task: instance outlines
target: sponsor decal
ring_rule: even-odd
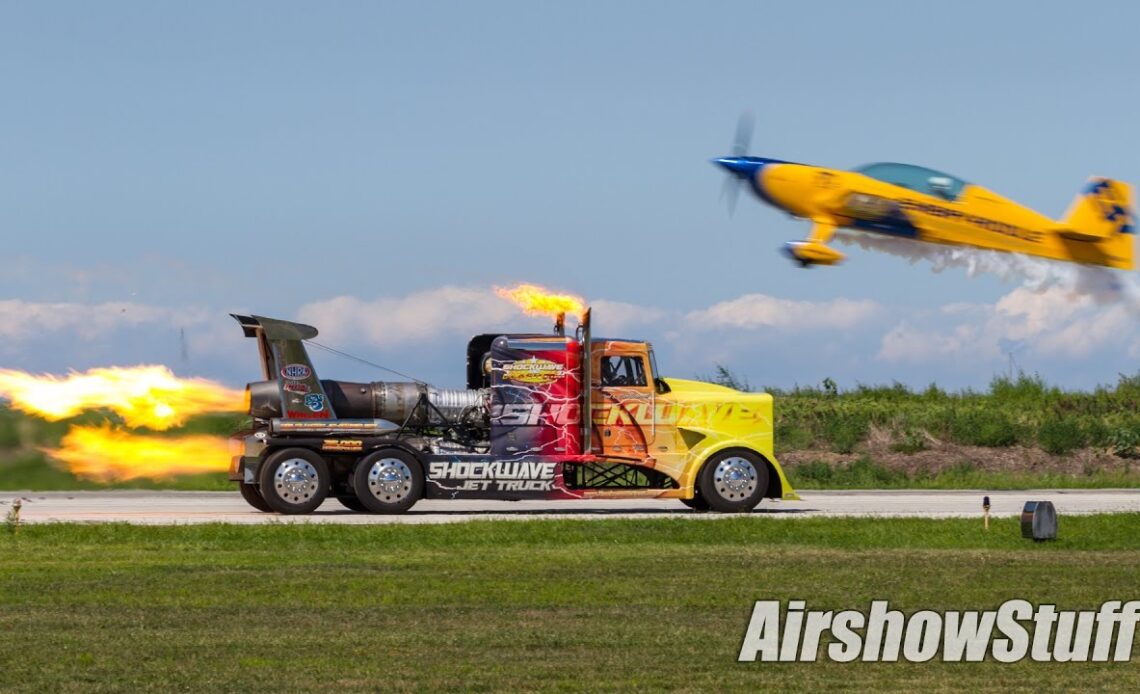
[[[553,491],[556,463],[551,462],[513,461],[488,461],[486,462],[429,462],[428,478],[434,481],[449,480],[461,481],[460,485],[451,488],[458,491],[522,491],[526,492]]]
[[[1092,195],[1101,212],[1103,219],[1110,222],[1117,222],[1117,233],[1131,233],[1133,228],[1131,215],[1127,206],[1127,201],[1117,194],[1110,182],[1104,178],[1088,187],[1088,194]]]
[[[1023,229],[1007,223],[974,215],[955,209],[909,199],[899,199],[898,204],[904,211],[910,211],[935,217],[959,221],[984,230],[1032,243],[1039,243],[1042,235],[1039,231]]]
[[[613,426],[671,426],[688,425],[693,426],[764,425],[769,421],[758,405],[746,406],[736,402],[684,403],[661,401],[654,402],[636,398],[630,398],[616,402],[605,402],[594,406],[592,410],[593,422],[598,425]],[[494,424],[504,426],[571,425],[580,423],[580,406],[576,401],[557,403],[496,403],[491,406],[491,417]]]
[[[378,432],[378,428],[366,422],[329,420],[316,425],[300,422],[281,421],[278,425],[279,430],[283,432],[297,431],[312,432],[340,432],[352,434],[363,434],[370,435]],[[290,411],[289,418],[312,419],[327,419],[327,414],[318,414]]]
[[[294,380],[305,380],[311,376],[311,370],[306,364],[293,363],[295,364],[289,364],[282,368],[281,374],[285,379]]]
[[[329,439],[322,442],[322,450],[326,451],[341,452],[360,452],[363,448],[363,441],[352,439]]]
[[[325,408],[325,403],[323,395],[315,393],[311,393],[304,397],[304,404],[311,412],[322,412]]]
[[[942,662],[982,662],[988,656],[999,663],[1013,663],[1029,658],[1038,662],[1120,662],[1129,660],[1140,615],[1140,601],[1105,601],[1097,611],[1058,611],[1055,604],[1034,605],[1023,599],[1010,599],[994,610],[937,611],[920,609],[909,615],[890,609],[888,600],[874,600],[868,610],[807,610],[805,600],[789,600],[782,616],[780,601],[756,601],[738,655],[738,662],[816,662],[822,649],[828,659],[837,662],[899,662],[926,662],[939,657]]]
[[[564,403],[523,403],[493,404],[491,408],[491,417],[494,424],[504,426],[532,426],[539,425],[545,419],[546,423],[560,426],[565,425],[578,424],[580,420],[580,405],[576,402]]]
[[[328,419],[328,414],[324,412],[308,412],[296,410],[288,410],[286,413],[286,417],[290,419]]]
[[[288,381],[283,384],[283,388],[286,392],[306,394],[310,392],[310,389],[308,385],[302,382],[292,382]]]
[[[534,385],[551,383],[561,377],[564,372],[564,366],[552,361],[533,357],[529,359],[525,359],[504,363],[502,370],[504,379],[516,382]]]

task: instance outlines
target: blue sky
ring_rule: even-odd
[[[1140,181],[1135,125],[1138,5],[1101,2],[1094,12],[1060,2],[666,3],[11,3],[0,9],[0,219],[7,261],[0,279],[0,366],[54,372],[105,364],[168,363],[180,372],[240,383],[256,377],[255,353],[224,314],[237,310],[312,320],[336,345],[445,386],[459,384],[464,339],[474,331],[540,326],[497,303],[490,287],[526,280],[581,294],[597,304],[599,329],[653,339],[664,371],[690,377],[723,362],[758,384],[889,382],[982,386],[1009,364],[1003,350],[1016,343],[1018,364],[1069,387],[1086,387],[1137,371],[1140,341],[1135,312],[1124,298],[1100,304],[1076,291],[1064,270],[980,274],[845,246],[850,260],[839,268],[799,270],[777,252],[783,242],[806,234],[806,225],[744,198],[731,220],[718,198],[723,178],[707,159],[728,153],[739,112],[757,114],[752,153],[847,168],[876,159],[906,161],[951,171],[1056,217],[1090,174]],[[326,376],[385,379],[349,364],[328,364]],[[186,332],[190,359],[180,358],[179,330]]]

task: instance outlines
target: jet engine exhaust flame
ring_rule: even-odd
[[[63,377],[48,374],[37,375],[15,370],[0,369],[0,397],[9,400],[13,408],[53,421],[75,416],[86,410],[107,409],[120,416],[129,428],[146,427],[157,430],[164,430],[183,424],[191,416],[212,412],[240,412],[245,409],[244,392],[205,379],[176,377],[166,366],[149,365],[145,366],[94,368],[82,373],[73,372]]]
[[[567,294],[558,294],[536,285],[523,283],[511,288],[496,287],[495,291],[498,296],[514,303],[529,315],[547,316],[557,318],[559,314],[571,314],[577,316],[580,321],[586,310],[586,303],[582,298]]]
[[[170,437],[139,435],[105,426],[75,426],[64,436],[58,449],[44,449],[45,454],[66,464],[71,472],[77,476],[101,482],[123,481],[141,478],[160,479],[181,475],[227,471],[230,459],[229,442],[224,438],[205,435]]]

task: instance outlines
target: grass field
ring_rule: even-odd
[[[807,599],[809,608],[861,608],[873,599],[887,599],[900,610],[992,608],[1010,597],[1054,603],[1061,609],[1092,609],[1105,600],[1138,598],[1140,515],[1062,517],[1059,541],[1039,544],[1020,539],[1014,519],[996,519],[989,534],[967,520],[771,519],[485,522],[438,526],[334,526],[310,525],[154,527],[47,525],[0,532],[0,689],[7,691],[186,691],[627,690],[664,688],[690,691],[855,689],[860,690],[1136,689],[1140,684],[1140,662],[1064,664],[1015,663],[737,664],[735,659],[753,600]]]

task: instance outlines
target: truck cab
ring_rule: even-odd
[[[660,377],[651,344],[643,341],[623,339],[595,339],[591,341],[591,381],[592,453],[612,461],[628,460],[635,466],[656,471],[676,482],[676,487],[658,494],[701,504],[698,478],[702,467],[715,456],[736,452],[748,458],[766,482],[763,497],[797,499],[775,457],[773,447],[773,398],[767,393],[745,393],[708,382]]]

